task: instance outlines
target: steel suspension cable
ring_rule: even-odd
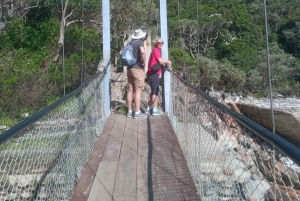
[[[266,0],[264,0],[264,10],[265,24],[266,42],[266,47],[267,63],[268,71],[269,87],[270,105],[271,106],[272,124],[272,130],[274,134],[275,132],[275,126],[274,113],[273,106],[272,89],[272,82],[271,77],[270,60],[269,52],[268,33],[268,26],[267,11]]]
[[[198,8],[199,4],[198,0],[197,1],[197,66],[199,70],[199,74],[200,74],[199,59],[199,6]],[[198,82],[199,86],[198,86],[200,89],[200,80],[199,78],[199,84]]]
[[[268,71],[269,90],[270,105],[271,109],[272,125],[272,130],[275,135],[275,123],[273,106],[272,89],[271,71],[270,66],[269,46],[268,39],[269,41],[268,34],[268,24],[267,13],[267,9],[266,0],[264,0],[264,11],[265,25],[266,43],[266,50],[267,62],[266,60]],[[274,184],[277,184],[276,179],[276,172],[275,168],[276,164],[275,156],[275,152],[273,152],[273,174]],[[274,190],[275,198],[277,193],[276,190],[276,185],[274,185]],[[273,147],[274,149],[274,146]]]
[[[180,16],[180,0],[178,0],[177,3],[177,7],[178,21],[179,32],[180,36],[180,40],[181,44],[179,45],[182,45],[182,39],[183,41],[181,29]],[[185,59],[183,59],[184,69],[184,71],[186,66]],[[182,58],[184,58],[184,54],[182,51]],[[181,47],[182,49],[184,48],[182,47]]]
[[[147,17],[146,26],[147,24],[147,35],[149,30],[149,26],[150,22],[149,24],[150,19],[151,11],[152,13],[152,8],[153,0],[151,0],[150,5],[149,11]]]
[[[66,94],[66,89],[65,74],[65,48],[64,43],[65,37],[64,39],[65,30],[64,30],[63,31],[62,35],[63,34],[62,38],[63,37],[62,49],[62,53],[63,69],[63,79],[64,93],[64,97]],[[65,21],[63,13],[64,13],[64,2],[65,1],[61,0],[62,16],[63,17],[62,21],[63,25],[63,29],[64,29],[65,29]]]
[[[83,82],[84,66],[84,49],[83,51],[84,45],[84,25],[85,27],[84,18],[84,12],[85,0],[82,0],[82,33],[81,48],[81,60],[82,58],[81,67],[81,85]]]

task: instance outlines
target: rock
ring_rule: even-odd
[[[227,181],[220,184],[222,186],[220,187],[227,188],[232,188],[234,186],[233,182],[232,182],[228,180]]]
[[[227,104],[231,109],[240,114],[241,114],[241,113],[240,109],[236,106],[236,104],[232,102],[228,102]]]
[[[4,130],[8,128],[7,127],[6,125],[0,125],[0,130]]]
[[[287,200],[292,201],[299,201],[300,196],[300,192],[299,190],[295,190],[289,187],[287,187],[280,185],[275,186],[277,187],[272,186],[267,192],[265,196],[266,198],[266,200],[273,201],[283,200],[283,201]]]
[[[236,180],[243,181],[245,183],[249,182],[249,181],[251,178],[251,174],[249,172],[242,169],[236,169],[233,174],[233,175],[235,179]]]
[[[214,175],[212,179],[214,181],[212,182],[219,183],[225,183],[228,179],[229,178],[224,175]]]
[[[232,175],[233,174],[233,170],[229,168],[223,168],[223,174],[226,175]]]
[[[252,143],[253,143],[253,139],[244,135],[239,135],[238,138],[240,143],[246,148],[250,148]]]
[[[28,198],[32,197],[32,193],[26,192],[24,192],[20,194],[21,198],[26,199],[30,199]]]
[[[23,188],[24,188],[30,184],[31,183],[27,180],[21,180],[23,181],[18,181],[18,187]]]
[[[294,114],[293,113],[281,110],[274,110],[275,126],[275,132],[287,140],[292,144],[299,148],[300,148],[300,118]],[[271,110],[267,108],[264,108],[258,107],[254,105],[250,105],[242,103],[236,103],[236,105],[244,115],[261,125],[267,128],[267,129],[272,130],[273,126],[272,123]]]
[[[39,199],[42,200],[47,200],[48,196],[49,197],[47,193],[39,193],[38,196]]]
[[[231,197],[233,194],[232,190],[228,189],[219,189],[218,193],[220,197],[227,197],[231,198]]]
[[[259,151],[257,153],[257,159],[261,161],[268,161],[273,158],[269,155],[269,153],[261,149],[259,149]]]
[[[11,193],[9,194],[5,197],[5,201],[14,201],[18,198],[19,194],[17,193]]]

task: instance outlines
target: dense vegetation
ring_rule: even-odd
[[[8,1],[1,2],[2,15],[0,19],[0,25],[5,23],[5,28],[0,32],[0,124],[9,124],[11,119],[19,119],[21,114],[28,111],[31,115],[56,100],[64,94],[64,84],[67,92],[71,91],[95,72],[102,56],[101,43],[102,39],[101,14],[101,0],[37,0],[21,0],[16,2]],[[199,0],[197,16],[197,0],[168,0],[169,51],[173,64],[173,68],[191,83],[205,90],[212,87],[219,90],[258,94],[260,96],[267,96],[267,74],[265,45],[264,14],[262,1],[245,0]],[[268,0],[269,35],[272,82],[275,92],[287,95],[300,95],[300,1],[276,0]],[[112,45],[115,49],[120,49],[123,43],[124,30],[135,29],[140,27],[152,30],[152,38],[159,34],[159,0],[153,0],[153,4],[145,0],[111,0],[111,23]]]
[[[187,80],[203,89],[214,87],[220,90],[253,93],[263,96],[267,96],[268,82],[266,59],[266,44],[263,1],[243,0],[199,0],[197,21],[197,5],[194,0],[187,0],[182,3],[178,9],[177,0],[169,0],[169,8],[170,44],[170,52],[176,68]],[[284,95],[299,95],[300,67],[300,1],[274,0],[267,0],[269,25],[268,25],[270,48],[270,58],[272,78],[272,82],[275,93],[280,93]]]

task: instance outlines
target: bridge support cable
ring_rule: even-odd
[[[266,0],[264,0],[264,12],[265,24],[266,42],[266,54],[267,58],[266,60],[268,71],[269,89],[270,104],[271,108],[272,122],[273,129],[272,130],[274,134],[275,132],[275,125],[274,114],[273,105],[272,88],[271,71],[270,62],[269,47],[268,30],[268,26],[267,11]]]
[[[299,177],[297,175],[300,165],[300,150],[284,139],[244,116],[235,112],[212,98],[201,90],[188,83],[175,73],[172,73],[172,90],[170,98],[172,102],[172,112],[169,117],[196,185],[198,192],[202,200],[230,200],[233,198],[236,200],[300,200],[298,192],[300,186]],[[275,169],[276,180],[274,183],[274,170]]]
[[[66,94],[66,88],[65,73],[65,45],[64,40],[63,38],[62,45],[62,57],[63,73],[63,83],[64,93],[64,97]],[[61,5],[62,13],[64,13],[64,8],[65,8],[64,4],[64,0],[61,0]],[[65,27],[65,22],[61,22],[63,23],[60,25]],[[63,30],[63,34],[62,32],[63,36],[62,36],[64,39],[64,34],[65,34]],[[61,19],[64,20],[64,17]],[[64,28],[62,29],[64,30]]]
[[[168,59],[168,34],[167,15],[167,7],[166,0],[160,0],[160,20],[161,36],[165,41],[163,46],[162,49],[162,57],[166,59]],[[163,84],[164,88],[163,91],[164,91],[163,95],[164,111],[168,113],[169,113],[170,109],[170,93],[171,87],[170,89],[171,81],[170,73],[169,71],[165,71],[163,74],[164,86]]]
[[[272,126],[272,130],[275,135],[275,121],[274,116],[273,101],[272,90],[272,86],[270,60],[269,49],[268,28],[267,9],[266,0],[264,0],[264,11],[265,25],[266,43],[266,62],[268,70],[269,91],[270,105],[271,110]],[[276,165],[275,152],[273,152],[273,170],[274,188],[273,192],[274,190],[275,197],[278,197],[276,196],[277,190],[275,189],[279,187],[277,187],[276,176]],[[274,146],[273,147],[274,149]]]
[[[103,58],[104,78],[104,88],[105,108],[105,114],[107,118],[111,113],[110,108],[110,61],[111,55],[110,50],[111,52],[110,35],[110,0],[102,0],[102,11],[103,31]]]
[[[84,24],[85,19],[83,18],[85,18],[84,14],[85,4],[85,0],[82,0],[82,14],[81,12],[82,18],[82,32],[81,47],[81,61],[82,59],[81,64],[81,84],[83,83],[84,75],[84,38],[85,22]]]

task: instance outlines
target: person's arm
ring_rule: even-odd
[[[171,64],[171,61],[167,60],[162,58],[160,51],[159,52],[157,48],[155,51],[154,49],[155,53],[155,56],[160,64],[163,65],[167,64]]]
[[[171,64],[171,61],[169,60],[167,60],[160,58],[158,60],[161,65],[170,64]]]
[[[145,50],[144,46],[139,47],[140,49],[141,61],[144,66],[146,63],[146,57]]]

